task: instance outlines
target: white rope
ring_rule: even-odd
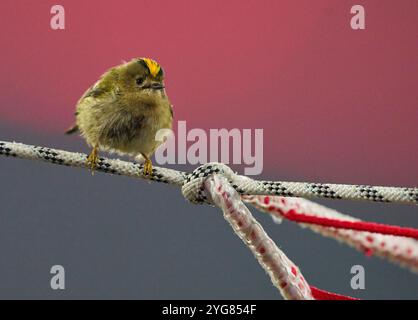
[[[292,197],[317,197],[339,199],[362,200],[407,203],[418,203],[418,188],[376,187],[347,185],[289,182],[258,181],[238,175],[225,165],[218,163],[211,163],[200,166],[191,173],[156,167],[153,168],[152,176],[148,177],[143,174],[143,164],[100,158],[95,170],[109,173],[141,178],[181,186],[183,195],[192,203],[206,203],[216,205],[222,209],[226,220],[230,223],[236,234],[240,237],[255,256],[263,268],[270,276],[273,283],[279,290],[285,299],[298,299],[307,300],[315,298],[313,290],[319,290],[309,286],[297,266],[293,264],[268,236],[260,225],[253,217],[242,201],[240,196],[248,195],[253,197],[258,195],[285,196],[291,201]],[[86,161],[88,155],[43,147],[27,145],[13,142],[0,142],[0,155],[36,160],[62,165],[89,168]],[[329,229],[314,226],[313,230],[329,236]],[[343,231],[334,237],[340,240],[348,235],[347,231]],[[355,246],[362,242],[351,239],[348,243]],[[252,197],[244,197],[247,201]],[[351,235],[362,234],[354,232]],[[337,296],[331,293],[331,298]],[[381,240],[386,238],[376,238]]]
[[[403,237],[346,229],[341,229],[297,222],[301,227],[310,229],[326,237],[332,238],[342,243],[344,243],[368,255],[375,255],[410,269],[412,271],[418,273],[418,241],[413,239]],[[345,214],[341,213],[335,210],[310,201],[305,199],[288,197],[270,197],[266,202],[266,197],[260,196],[244,196],[243,201],[251,204],[260,211],[270,214],[276,223],[280,223],[283,217],[280,213],[285,213],[293,211],[306,215],[349,221],[362,221]]]
[[[368,186],[360,185],[328,184],[301,182],[267,181],[259,181],[235,174],[228,166],[218,163],[209,163],[199,167],[191,173],[183,172],[154,166],[152,178],[143,175],[143,165],[119,160],[112,160],[105,158],[100,158],[97,167],[97,171],[146,179],[181,186],[183,194],[187,199],[194,203],[208,203],[203,188],[203,181],[212,174],[220,173],[227,177],[234,189],[241,195],[267,195],[312,198],[326,198],[350,200],[361,200],[410,204],[418,204],[418,188]],[[89,168],[85,161],[88,155],[43,147],[27,145],[19,143],[0,141],[0,155],[43,161],[62,165]]]
[[[238,193],[229,183],[225,177],[214,174],[208,176],[202,180],[198,179],[189,179],[190,176],[183,172],[154,167],[152,180],[183,186],[183,192],[190,195],[199,194],[200,190],[205,196],[206,202],[216,205],[223,210],[225,219],[229,222],[236,234],[240,237],[255,256],[263,268],[270,276],[273,283],[285,299],[306,300],[313,300],[311,289],[297,266],[293,264],[268,236],[260,225],[252,216],[249,210],[242,202]],[[79,167],[86,167],[86,155],[47,148],[30,146],[16,143],[0,142],[0,154],[28,159],[34,159],[64,165]],[[143,166],[139,164],[101,158],[96,170],[110,173],[143,178]],[[198,192],[191,190],[198,180],[202,183],[196,188]],[[219,168],[214,168],[215,172]],[[229,168],[225,166],[224,170]]]
[[[311,289],[298,268],[277,246],[271,238],[270,239],[262,227],[254,218],[251,213],[242,201],[239,194],[231,186],[226,178],[216,174],[207,178],[204,183],[204,188],[211,202],[222,209],[225,218],[229,223],[235,232],[251,251],[267,274],[269,275],[272,282],[279,290],[283,297],[288,300],[313,300]]]

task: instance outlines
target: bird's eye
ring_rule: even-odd
[[[142,85],[145,79],[141,77],[136,79],[136,84],[138,85]]]

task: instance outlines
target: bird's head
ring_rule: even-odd
[[[124,87],[138,94],[149,95],[159,95],[164,94],[164,72],[160,65],[155,61],[149,58],[136,58],[122,65],[119,70],[120,74],[120,79],[123,79]]]

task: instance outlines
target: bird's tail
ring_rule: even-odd
[[[77,125],[74,125],[72,126],[65,131],[65,134],[69,134],[68,135],[78,132],[79,129]]]

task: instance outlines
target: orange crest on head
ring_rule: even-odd
[[[143,62],[144,61],[148,68],[150,72],[150,73],[153,77],[157,76],[157,75],[161,68],[159,64],[155,61],[149,58],[142,58]]]

